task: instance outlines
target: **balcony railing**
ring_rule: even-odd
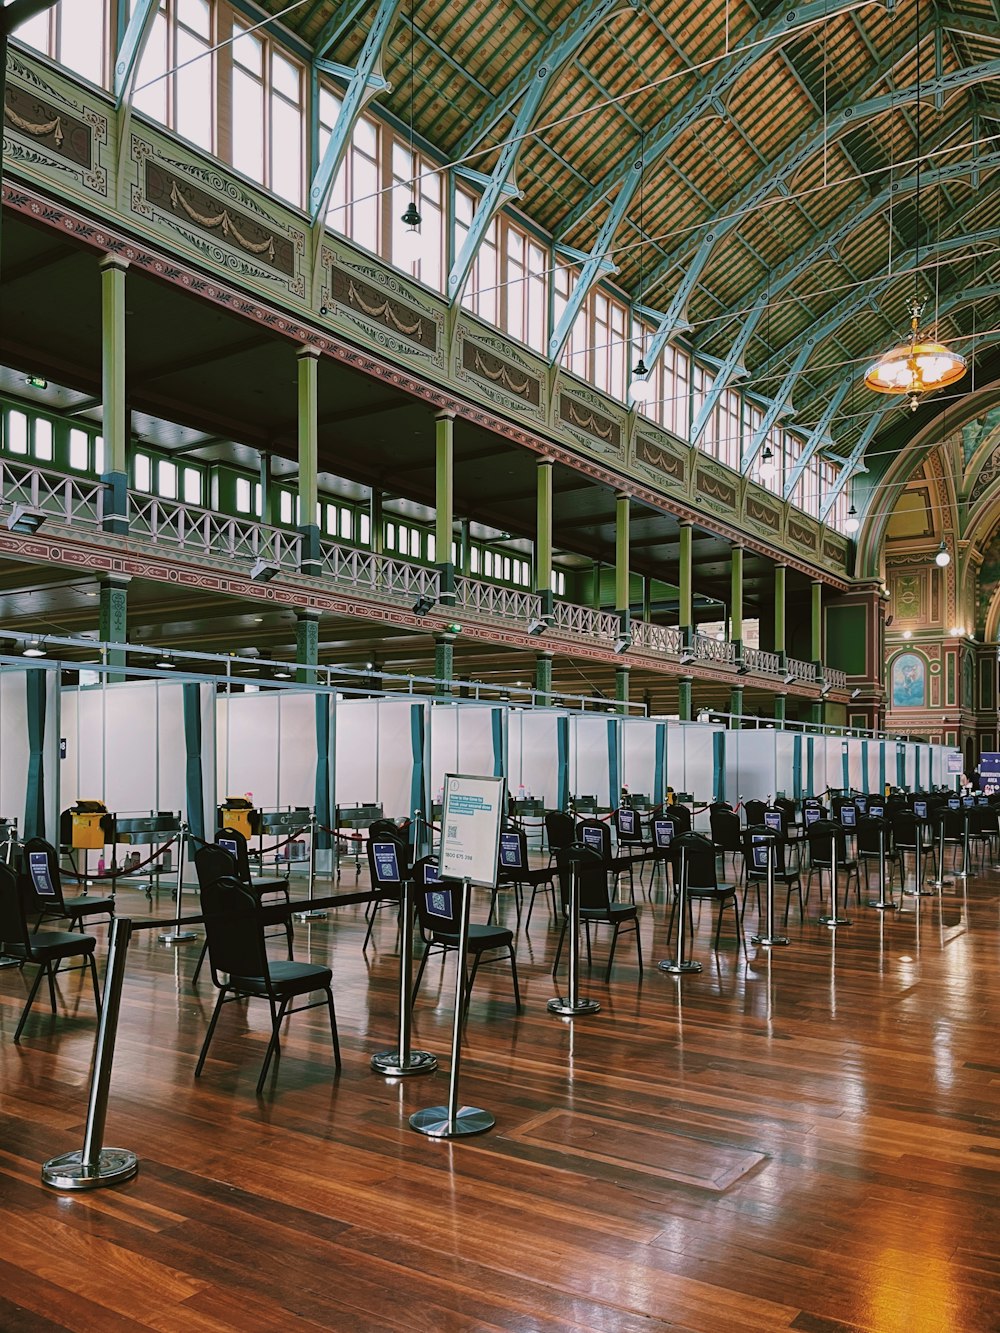
[[[839,689],[845,689],[847,685],[847,673],[842,670],[830,667],[824,667],[824,676],[826,684],[832,688]]]
[[[662,626],[641,621],[631,621],[632,648],[679,656],[683,645],[683,637],[679,628]]]
[[[70,523],[79,523],[99,526],[103,523],[105,487],[100,481],[56,472],[4,457],[0,462],[0,501],[13,506],[19,506]]]
[[[378,596],[403,601],[421,597],[429,599],[432,604],[437,601],[440,589],[440,579],[437,571],[424,566],[351,547],[342,546],[332,543],[321,543],[321,568],[324,576],[344,587],[369,591]]]
[[[129,537],[222,557],[252,566],[259,559],[288,571],[298,570],[301,558],[302,540],[300,535],[264,525],[253,520],[225,516],[214,511],[180,502],[130,493],[129,510]]]
[[[594,638],[613,640],[617,638],[621,631],[621,622],[617,615],[566,602],[556,602],[554,609],[554,628],[568,632]]]
[[[817,679],[816,666],[811,662],[804,662],[796,659],[788,658],[786,664],[786,674],[790,675],[794,681],[809,684],[815,684]]]
[[[692,650],[697,659],[724,664],[732,664],[735,660],[735,647],[732,642],[697,633],[692,636]]]
[[[540,619],[542,612],[542,600],[538,594],[504,587],[460,575],[455,581],[456,604],[468,611],[524,623],[525,628],[532,620]]]
[[[777,653],[750,647],[743,647],[742,654],[744,663],[750,672],[767,675],[777,675],[782,672],[781,659]]]

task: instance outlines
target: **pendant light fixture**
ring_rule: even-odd
[[[775,466],[773,452],[769,446],[765,446],[761,454],[761,459],[758,470],[758,475],[761,482],[766,483],[773,481],[775,474]]]
[[[414,23],[413,0],[410,0],[409,11],[409,142],[411,170],[413,174],[413,196],[401,218],[404,228],[399,245],[399,259],[402,265],[412,264],[421,258],[423,250],[422,217],[417,206],[418,179],[414,149]]]
[[[860,523],[855,505],[852,503],[847,513],[843,526],[844,535],[854,536],[859,531]]]
[[[645,332],[640,318],[640,355],[633,369],[628,389],[629,398],[633,403],[642,404],[651,400],[654,390],[650,368],[646,366],[643,354],[644,350]],[[645,234],[644,229],[644,203],[645,135],[643,131],[640,144],[639,177],[639,272],[638,295],[641,301],[643,287]]]
[[[922,152],[921,129],[921,89],[920,12],[918,4],[916,16],[916,187],[915,194],[916,216],[916,232],[914,250],[914,290],[911,305],[911,322],[909,339],[886,352],[867,368],[863,379],[870,389],[884,394],[909,395],[911,411],[917,411],[921,395],[949,385],[962,378],[967,368],[965,359],[940,342],[919,336],[919,322],[923,307],[919,294],[921,208],[920,204]]]
[[[935,562],[938,567],[943,568],[947,567],[951,561],[951,557],[944,540],[942,540],[939,550],[935,555]]]

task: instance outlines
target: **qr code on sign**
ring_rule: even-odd
[[[448,827],[447,835],[450,840],[458,837],[458,825],[449,824]]]

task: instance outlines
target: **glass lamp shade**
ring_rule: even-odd
[[[645,403],[651,400],[653,393],[653,385],[651,381],[651,371],[645,364],[644,360],[641,356],[632,372],[632,376],[629,384],[628,391],[630,400],[636,403]]]
[[[965,359],[939,342],[924,340],[901,345],[887,352],[865,371],[865,384],[874,391],[889,394],[919,394],[945,387],[959,380],[965,373],[967,366]]]
[[[853,536],[860,530],[860,521],[857,515],[856,509],[853,504],[850,508],[843,524],[843,530],[846,535]]]
[[[397,244],[397,253],[396,257],[401,264],[410,264],[420,259],[423,252],[423,240],[421,232],[422,217],[417,208],[415,201],[411,201],[401,218],[405,228]]]
[[[942,568],[946,567],[950,564],[951,558],[950,554],[947,549],[943,541],[935,557],[935,562],[937,566]]]
[[[775,473],[775,465],[772,451],[766,447],[762,454],[758,470],[758,476],[761,482],[770,482],[774,479]]]

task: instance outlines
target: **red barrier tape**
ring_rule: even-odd
[[[133,875],[165,853],[168,849],[178,841],[176,835],[156,850],[148,857],[133,867],[91,874],[82,875],[75,871],[64,870],[60,872],[61,876],[73,879],[79,882],[94,882],[104,880],[114,880]]]

